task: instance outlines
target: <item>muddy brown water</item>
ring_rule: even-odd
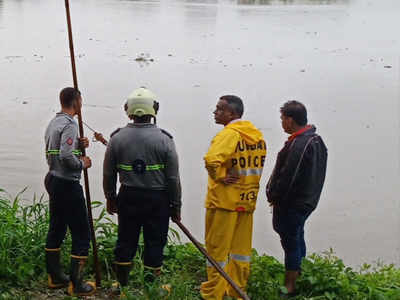
[[[263,131],[269,148],[254,223],[254,248],[283,259],[279,239],[272,229],[270,211],[266,203],[264,186],[272,170],[276,156],[286,137],[280,126],[279,107],[287,99],[298,99],[308,106],[310,123],[316,124],[329,149],[329,163],[326,183],[318,209],[310,218],[306,227],[307,250],[321,252],[332,247],[345,262],[354,266],[373,261],[400,262],[399,215],[399,20],[400,3],[396,0],[368,1],[216,1],[164,1],[70,0],[79,84],[84,97],[83,118],[93,127],[107,136],[115,129],[126,124],[127,120],[122,110],[125,97],[136,87],[147,86],[158,95],[161,106],[158,123],[173,134],[180,156],[183,191],[183,221],[201,241],[204,231],[204,201],[207,177],[202,160],[212,137],[222,128],[213,123],[212,113],[218,97],[227,93],[240,95],[245,100],[245,116]],[[34,193],[41,195],[44,191],[42,182],[46,171],[43,136],[46,124],[59,109],[57,96],[60,89],[72,84],[63,1],[41,0],[0,0],[0,186],[13,194],[28,186],[25,198],[29,201]],[[105,149],[100,143],[93,143],[88,153],[94,161],[89,173],[93,200],[104,201],[101,184],[102,161]]]

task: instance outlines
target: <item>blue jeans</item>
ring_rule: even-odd
[[[282,210],[274,208],[273,215],[273,228],[280,236],[281,240],[281,244],[285,253],[285,269],[288,271],[301,271],[301,261],[306,255],[306,246],[304,236],[304,228],[305,222],[311,213],[306,213],[294,210],[295,209]]]

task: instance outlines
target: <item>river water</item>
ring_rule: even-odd
[[[272,170],[277,153],[287,137],[280,128],[279,107],[286,100],[297,99],[305,103],[309,110],[309,121],[317,126],[329,149],[328,172],[319,207],[310,218],[306,227],[306,237],[309,251],[323,252],[331,247],[345,262],[354,266],[379,260],[400,264],[399,211],[399,96],[400,2],[396,0],[364,1],[295,1],[222,1],[214,0],[162,1],[70,0],[79,85],[84,97],[83,116],[88,123],[106,136],[128,122],[121,107],[127,95],[136,87],[145,86],[157,93],[161,106],[157,124],[173,134],[180,157],[183,189],[183,221],[201,241],[204,233],[204,202],[207,178],[202,159],[212,137],[222,128],[213,123],[212,111],[220,95],[237,94],[245,100],[245,116],[263,131],[269,148],[254,224],[254,248],[282,259],[280,242],[271,225],[271,214],[266,202],[264,186]],[[27,185],[26,200],[44,192],[42,181],[46,171],[43,136],[47,123],[59,109],[58,94],[61,88],[72,85],[63,0],[0,0],[0,187],[14,194]],[[104,146],[94,142],[88,152],[94,164],[89,173],[93,200],[104,201],[101,184]],[[135,60],[139,55],[154,61],[140,62]]]

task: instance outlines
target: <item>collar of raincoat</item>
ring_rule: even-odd
[[[263,140],[263,135],[260,130],[255,127],[250,121],[239,119],[237,119],[230,122],[230,123],[225,126],[225,128],[234,130],[240,134],[247,144],[252,145],[256,144],[260,141]]]

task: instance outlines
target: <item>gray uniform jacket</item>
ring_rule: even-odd
[[[130,123],[126,127],[119,129],[111,135],[106,151],[103,168],[103,185],[105,196],[108,200],[114,201],[116,198],[116,188],[117,174],[119,174],[119,179],[121,184],[126,186],[151,190],[164,190],[168,191],[170,207],[179,212],[181,205],[181,190],[178,161],[178,156],[176,151],[174,142],[171,135],[153,124],[134,124]]]
[[[78,158],[82,155],[79,149],[78,126],[75,120],[68,114],[60,112],[51,120],[46,130],[45,134],[46,156],[49,167],[49,172],[54,176],[68,180],[79,181],[81,177],[81,173],[83,166],[83,162]]]

